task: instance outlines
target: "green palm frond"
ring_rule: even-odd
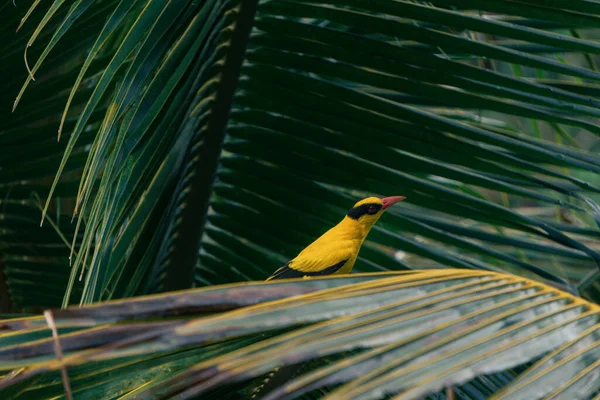
[[[229,124],[222,158],[201,250],[201,263],[197,276],[200,283],[224,282],[221,271],[245,261],[248,277],[257,279],[297,253],[297,243],[307,243],[339,218],[354,198],[371,194],[407,194],[409,202],[417,206],[395,210],[371,236],[357,268],[361,271],[386,270],[384,266],[411,267],[393,258],[395,248],[432,260],[440,265],[528,273],[565,285],[558,275],[569,280],[575,276],[575,270],[543,271],[535,265],[555,250],[562,251],[560,265],[583,263],[569,258],[579,252],[597,260],[595,249],[581,247],[564,234],[572,228],[549,220],[518,215],[488,200],[497,192],[579,212],[587,195],[598,191],[556,167],[588,168],[579,162],[597,164],[596,156],[521,134],[507,124],[498,125],[469,111],[476,109],[575,127],[587,119],[571,106],[594,101],[591,97],[567,100],[576,93],[557,90],[532,80],[508,76],[464,61],[489,58],[558,73],[597,81],[597,72],[561,64],[548,57],[516,52],[498,45],[473,40],[463,32],[447,32],[447,25],[548,45],[561,44],[563,51],[597,51],[596,44],[532,29],[407,2],[333,2],[328,5],[312,2],[272,1],[261,4]],[[232,248],[244,261],[223,254]],[[479,222],[478,226],[463,224],[465,218]],[[540,247],[534,249],[530,240],[537,237]],[[549,239],[565,246],[547,245]],[[447,245],[442,252],[433,243]],[[416,238],[426,238],[428,245],[421,244]],[[275,260],[269,253],[284,254]],[[217,269],[220,276],[210,276]]]
[[[77,223],[71,236],[73,265],[63,305],[73,302],[72,290],[83,291],[82,303],[167,289],[263,278],[340,217],[357,196],[406,194],[411,204],[389,215],[367,242],[356,269],[363,271],[444,266],[513,272],[548,282],[595,298],[596,279],[586,281],[599,261],[593,202],[600,186],[577,177],[576,170],[600,171],[598,157],[577,147],[581,132],[600,133],[593,122],[600,101],[584,88],[600,79],[598,71],[558,61],[552,54],[598,54],[600,44],[570,35],[575,13],[550,6],[535,14],[536,5],[492,2],[489,11],[505,5],[516,18],[500,15],[493,18],[444,8],[446,3],[338,1],[327,3],[278,0],[261,2],[256,13],[250,1],[165,2],[76,1],[68,8],[58,1],[43,15],[37,2],[24,28],[36,12],[46,28],[32,32],[28,43],[42,43],[31,73],[37,76],[70,34],[93,14],[96,32],[86,46],[74,47],[67,58],[76,78],[61,78],[60,97],[50,104],[67,106],[57,127],[68,140],[45,210],[58,193],[67,166],[72,164],[82,175],[74,200]],[[505,207],[519,201],[549,209],[549,216],[528,216]],[[592,5],[580,22],[585,29],[599,20]],[[552,212],[576,216],[574,222],[558,223]],[[503,72],[511,66],[523,71],[519,76]],[[524,121],[534,121],[535,131],[522,128]],[[86,151],[79,160],[74,152],[81,145]],[[69,126],[69,110],[78,114]],[[40,77],[39,88],[51,84]],[[398,250],[410,255],[399,260]]]
[[[53,311],[58,329],[67,332],[59,338],[64,354],[63,362],[55,360],[53,342],[42,316],[2,321],[8,332],[1,336],[0,369],[20,368],[16,374],[6,375],[0,382],[7,395],[28,381],[36,380],[36,385],[19,393],[19,398],[35,397],[43,388],[46,397],[63,389],[53,377],[65,365],[75,398],[85,398],[104,389],[111,393],[113,382],[105,379],[112,371],[131,378],[121,381],[118,394],[122,398],[191,398],[221,390],[223,398],[247,391],[249,383],[276,367],[320,359],[319,366],[267,395],[268,399],[291,398],[327,385],[336,387],[325,398],[378,398],[383,394],[393,394],[402,399],[419,399],[449,386],[466,384],[476,377],[495,373],[539,359],[492,398],[529,399],[547,395],[584,398],[600,388],[597,378],[600,307],[532,280],[488,272],[452,269],[417,272],[362,274],[346,277],[227,285]],[[322,361],[337,354],[347,355],[329,366]]]

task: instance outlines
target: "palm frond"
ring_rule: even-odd
[[[518,133],[515,127],[473,114],[471,110],[494,112],[594,132],[596,128],[588,125],[584,103],[595,99],[519,77],[502,74],[473,62],[491,59],[561,74],[562,81],[570,81],[569,76],[597,80],[597,72],[554,61],[549,57],[509,49],[490,41],[473,40],[466,29],[546,45],[557,45],[564,37],[547,31],[402,1],[388,2],[336,1],[324,5],[316,2],[272,1],[261,4],[229,126],[201,253],[198,283],[226,282],[224,275],[212,276],[210,271],[239,265],[233,256],[221,255],[231,248],[245,260],[244,277],[259,278],[298,253],[298,243],[307,243],[339,218],[356,197],[370,195],[407,194],[410,206],[394,211],[372,235],[357,269],[361,271],[386,270],[383,265],[407,268],[411,264],[394,260],[395,249],[430,259],[437,265],[507,271],[545,279],[568,289],[576,269],[549,272],[549,266],[538,267],[540,259],[552,260],[542,248],[571,249],[596,261],[596,250],[572,239],[569,233],[584,232],[545,218],[532,218],[508,210],[489,200],[504,192],[512,198],[569,209],[591,222],[584,199],[598,190],[558,168],[597,169],[595,155]],[[583,51],[584,41],[570,37],[560,44],[562,52]],[[582,263],[569,257],[559,259],[562,266]],[[588,41],[586,52],[597,53],[596,44]],[[535,250],[527,244],[532,239],[541,246]],[[464,223],[465,219],[478,221],[477,227]],[[284,254],[276,258],[260,255]],[[448,31],[448,25],[461,31]],[[594,262],[585,264],[595,270]]]
[[[594,304],[542,284],[512,275],[480,271],[446,269],[429,271],[362,274],[346,277],[236,284],[53,311],[57,327],[66,333],[59,338],[65,354],[63,361],[55,361],[52,338],[40,339],[40,333],[46,332],[43,316],[1,321],[4,330],[0,366],[4,370],[19,368],[1,378],[0,385],[6,393],[35,378],[37,383],[18,393],[24,399],[45,389],[47,397],[63,388],[52,377],[65,365],[68,369],[71,388],[81,399],[117,384],[105,378],[111,371],[130,378],[117,381],[123,398],[188,398],[221,390],[224,397],[246,390],[249,382],[277,367],[343,354],[345,358],[329,365],[321,361],[318,367],[267,395],[267,399],[292,398],[326,385],[336,387],[326,398],[378,398],[388,393],[403,399],[418,399],[450,386],[468,383],[478,376],[497,373],[534,360],[541,359],[491,398],[537,398],[553,393],[568,393],[571,398],[584,398],[600,388],[596,375],[600,308]],[[138,389],[140,379],[147,379]]]
[[[38,84],[21,93],[13,121],[1,128],[3,140],[13,140],[23,120],[48,117],[47,109],[29,106],[30,91],[46,101],[68,143],[54,148],[63,158],[42,159],[11,174],[6,182],[59,168],[47,202],[59,195],[68,165],[81,174],[79,187],[68,186],[78,218],[73,233],[65,234],[76,253],[63,305],[78,300],[70,294],[81,290],[83,303],[168,289],[264,278],[340,217],[358,195],[406,194],[410,205],[388,215],[367,243],[356,268],[361,271],[447,266],[519,273],[575,292],[581,283],[584,295],[596,298],[597,251],[596,213],[588,200],[600,192],[597,182],[577,178],[577,171],[600,172],[598,157],[579,148],[579,139],[600,133],[594,122],[599,102],[591,84],[600,80],[599,72],[555,59],[565,54],[597,55],[600,45],[567,29],[595,27],[600,19],[593,5],[578,1],[580,9],[498,1],[483,5],[466,2],[423,4],[409,1],[379,2],[340,0],[327,3],[278,0],[261,2],[255,15],[235,1],[91,2],[81,0],[68,7],[58,1],[44,11],[36,2],[23,26],[30,39],[7,45],[15,56],[30,43],[31,74],[24,73],[25,85]],[[506,207],[519,202],[547,208],[549,215],[529,217]],[[71,72],[51,80],[42,74],[45,64],[67,66]],[[85,27],[89,39],[73,46],[72,36]],[[24,132],[29,141],[49,135],[41,129]],[[35,141],[30,154],[44,154],[43,141]],[[463,10],[481,9],[505,15],[477,14]],[[576,216],[567,223],[556,222],[564,215]],[[506,73],[510,67],[523,73]]]

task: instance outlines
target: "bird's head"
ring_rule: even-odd
[[[366,234],[378,220],[387,208],[405,199],[405,196],[393,196],[391,197],[380,198],[374,197],[369,197],[359,201],[354,206],[347,214],[347,218],[348,218],[359,225]]]

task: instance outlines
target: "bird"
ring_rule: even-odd
[[[371,229],[389,207],[405,199],[404,195],[380,198],[376,197],[368,197],[357,202],[348,212],[340,222],[302,250],[298,255],[272,274],[266,281],[281,279],[300,278],[338,274],[348,274],[352,270],[361,247]]]
[[[287,279],[350,273],[355,263],[362,245],[371,229],[387,209],[393,205],[405,199],[405,196],[392,196],[383,198],[369,197],[358,201],[340,222],[302,250],[298,255],[273,273],[267,280]],[[290,380],[302,370],[302,366],[294,365],[277,367],[264,379],[263,383],[254,389],[249,397],[253,400],[259,400],[268,392]]]

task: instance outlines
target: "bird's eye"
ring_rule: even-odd
[[[377,212],[377,207],[373,206],[370,206],[368,209],[368,213],[371,214],[376,214]]]

